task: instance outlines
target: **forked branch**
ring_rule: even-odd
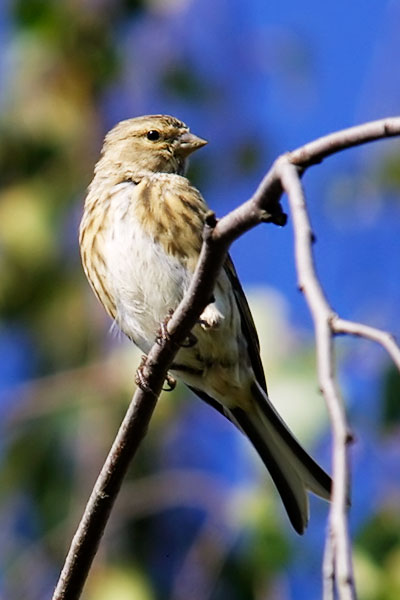
[[[335,313],[327,301],[316,273],[312,252],[313,235],[308,215],[301,182],[296,167],[287,161],[281,165],[281,180],[289,199],[295,237],[295,255],[299,287],[304,294],[313,319],[316,341],[318,378],[321,391],[326,401],[331,420],[333,439],[333,488],[329,530],[325,557],[324,574],[329,573],[329,577],[324,586],[326,593],[330,590],[328,598],[334,598],[333,591],[334,577],[337,582],[339,597],[344,600],[351,600],[356,598],[351,556],[351,543],[349,537],[347,523],[347,514],[349,479],[349,468],[347,448],[352,437],[346,418],[344,405],[336,379],[333,340]]]

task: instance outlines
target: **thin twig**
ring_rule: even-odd
[[[335,567],[333,541],[333,537],[330,531],[328,531],[325,546],[323,562],[323,600],[334,600],[335,596]]]
[[[326,563],[325,568],[328,574],[331,570],[335,572],[340,600],[352,600],[356,598],[351,555],[351,543],[349,538],[347,520],[347,505],[349,473],[347,446],[352,438],[347,422],[343,403],[335,376],[334,356],[331,324],[334,313],[325,296],[316,273],[312,250],[313,236],[302,187],[296,167],[288,162],[282,162],[281,169],[282,184],[288,196],[292,215],[295,240],[295,255],[299,287],[305,296],[313,319],[316,337],[317,361],[317,369],[320,388],[325,398],[330,415],[333,434],[333,487],[330,517],[330,534],[327,542],[330,547],[326,552],[334,562],[331,568]],[[330,582],[325,582],[325,588],[330,589]]]
[[[250,199],[216,223],[215,218],[210,214],[205,230],[205,237],[197,267],[188,292],[168,324],[169,339],[153,346],[142,369],[143,389],[136,392],[109,455],[96,483],[73,541],[52,600],[75,600],[79,598],[114,502],[129,464],[145,434],[168,369],[181,344],[190,331],[211,296],[214,285],[230,244],[249,229],[263,222],[270,222],[283,225],[286,218],[279,203],[283,190],[280,178],[284,172],[285,184],[289,189],[296,188],[293,196],[303,198],[292,165],[296,165],[300,174],[326,157],[347,148],[382,138],[400,135],[400,117],[392,117],[348,129],[323,137],[277,159]],[[317,316],[317,335],[321,385],[325,392],[333,423],[337,449],[334,459],[334,472],[335,480],[331,523],[335,531],[334,549],[336,574],[343,589],[350,592],[342,598],[354,598],[351,576],[351,565],[345,515],[347,467],[345,452],[348,434],[343,408],[335,384],[332,372],[333,359],[331,342],[332,324],[335,319],[318,283],[317,289],[309,296],[315,310],[331,316],[328,324]],[[307,249],[311,241],[309,232],[302,240],[304,256],[313,286],[313,265],[307,256]],[[383,344],[391,354],[397,356],[397,351],[390,340],[375,335],[375,340]],[[296,206],[294,212],[309,231],[306,213],[302,214],[302,208]],[[364,335],[358,328],[357,333],[346,331],[355,335]],[[306,274],[305,287],[309,285]],[[367,337],[373,339],[371,331]]]
[[[304,169],[311,165],[321,162],[325,158],[343,150],[381,139],[399,135],[400,121],[400,117],[396,116],[370,122],[335,132],[317,139],[296,150],[289,153],[289,159],[291,163]]]
[[[386,350],[400,372],[400,349],[393,335],[389,332],[382,330],[363,324],[343,319],[335,315],[331,322],[332,331],[337,334],[346,334],[365,338],[378,343]]]

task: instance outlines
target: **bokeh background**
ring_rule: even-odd
[[[49,599],[77,521],[133,391],[138,354],[126,341],[110,333],[110,324],[83,277],[78,253],[77,232],[83,200],[105,132],[120,119],[147,113],[172,113],[211,143],[192,160],[190,176],[219,216],[249,197],[273,159],[282,152],[333,130],[398,113],[400,104],[400,3],[395,0],[344,1],[182,0],[5,0],[0,3],[0,415],[0,597],[8,600]],[[130,470],[84,592],[84,600],[221,600],[312,599],[321,597],[321,562],[328,506],[313,498],[311,525],[302,539],[293,534],[267,474],[245,439],[224,419],[180,387],[162,396],[148,434]],[[304,179],[316,237],[316,258],[323,285],[335,309],[345,317],[388,329],[400,337],[400,168],[400,141],[390,140],[348,151],[311,170]],[[341,339],[337,343],[340,381],[357,441],[352,449],[353,501],[350,518],[360,599],[393,600],[400,597],[400,381],[384,352],[366,341]],[[325,405],[317,391],[313,334],[309,315],[295,282],[291,223],[285,229],[266,224],[235,243],[232,253],[257,321],[271,396],[298,436],[329,470],[331,439]]]

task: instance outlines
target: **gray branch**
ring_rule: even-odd
[[[396,365],[400,367],[400,349],[389,334],[361,324],[352,323],[339,318],[333,311],[324,294],[315,271],[312,254],[312,235],[300,179],[305,170],[333,154],[348,148],[383,138],[400,135],[400,117],[393,117],[350,128],[318,139],[278,158],[260,184],[253,197],[217,222],[212,212],[208,216],[204,232],[204,241],[199,260],[189,290],[169,322],[167,338],[155,343],[141,369],[141,389],[137,389],[91,495],[80,523],[72,542],[52,600],[77,600],[80,596],[113,506],[129,465],[145,435],[170,365],[179,349],[211,297],[215,282],[232,242],[251,228],[266,222],[284,225],[287,219],[279,203],[284,189],[288,194],[295,232],[296,260],[299,282],[310,308],[315,323],[319,382],[327,404],[331,420],[334,440],[333,457],[333,498],[330,515],[330,527],[324,566],[324,600],[333,599],[335,583],[340,600],[355,599],[355,592],[347,518],[347,498],[348,470],[347,447],[351,437],[347,423],[343,403],[336,383],[333,350],[333,334],[345,333],[363,337],[379,342],[389,353]]]
[[[349,469],[347,447],[352,438],[347,421],[343,402],[336,379],[333,342],[332,336],[333,332],[332,324],[335,314],[327,301],[316,273],[312,251],[313,236],[301,183],[295,165],[285,161],[281,168],[283,186],[288,195],[292,215],[295,238],[295,254],[299,287],[304,294],[313,318],[316,340],[318,380],[321,391],[326,401],[332,424],[333,438],[333,487],[330,517],[329,537],[327,541],[328,546],[325,553],[326,560],[333,563],[324,565],[324,573],[328,573],[329,581],[325,582],[325,590],[332,590],[333,574],[337,581],[339,597],[344,600],[354,600],[356,596],[351,557],[351,543],[349,537],[347,523],[347,515],[349,476]],[[328,598],[333,597],[330,591]]]

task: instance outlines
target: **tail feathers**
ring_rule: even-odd
[[[293,527],[299,534],[303,533],[307,525],[309,517],[309,507],[307,489],[325,499],[330,500],[332,480],[319,465],[309,456],[284,423],[270,402],[264,390],[256,383],[252,390],[255,403],[255,410],[250,413],[238,407],[230,409],[231,417],[248,437],[268,469],[281,497]]]

